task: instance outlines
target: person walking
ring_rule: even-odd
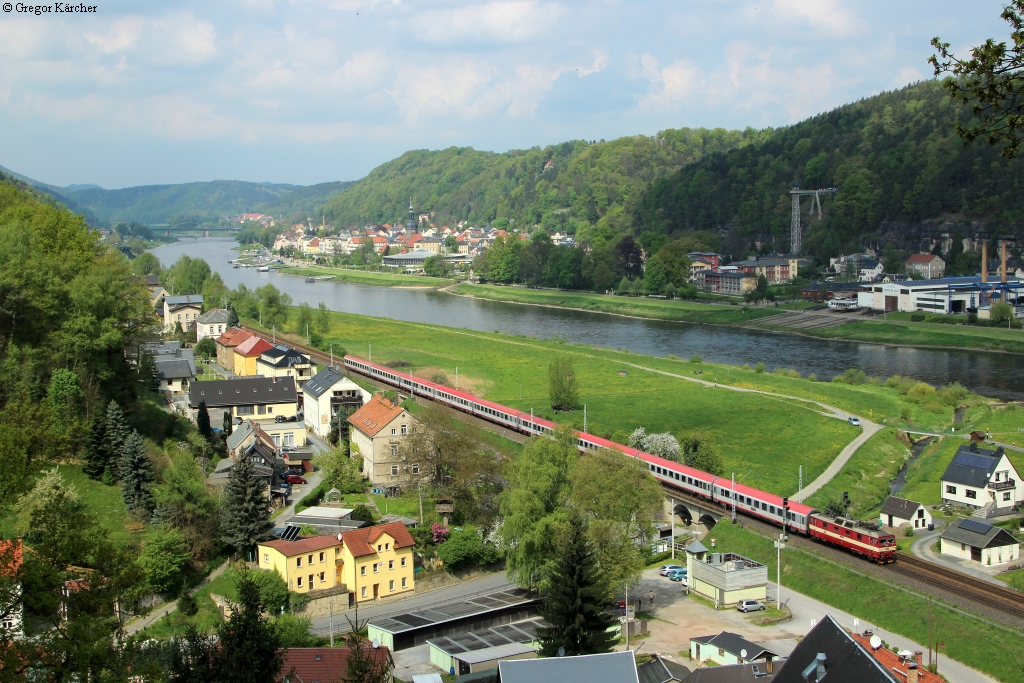
[[[655,598],[655,594],[653,590],[652,589],[649,593],[649,598],[650,606],[653,607],[654,602]]]

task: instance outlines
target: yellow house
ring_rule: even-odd
[[[258,336],[253,335],[233,348],[233,372],[238,377],[250,377],[258,375],[257,366],[257,361],[263,353],[275,348],[272,344]]]
[[[283,577],[290,591],[301,592],[333,588],[339,585],[346,586],[350,602],[373,600],[414,590],[413,548],[414,540],[403,522],[393,522],[388,524],[366,527],[334,536],[321,536],[295,541],[273,540],[258,545],[259,568],[277,572]]]
[[[192,294],[191,295],[165,296],[163,316],[165,330],[172,330],[176,323],[180,323],[183,330],[188,330],[195,326],[196,322],[202,312],[203,300],[202,295]]]

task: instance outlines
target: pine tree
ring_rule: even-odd
[[[368,648],[365,640],[359,634],[360,628],[350,622],[351,630],[347,638],[349,645],[349,653],[346,659],[347,669],[346,675],[341,679],[343,683],[387,683],[392,680],[386,658],[381,651]]]
[[[250,456],[247,452],[242,452],[238,457],[232,469],[229,481],[223,492],[221,525],[224,542],[234,547],[241,552],[252,549],[259,542],[270,537],[273,527],[273,523],[270,518],[270,510],[266,495],[266,483],[257,474]]]
[[[265,615],[265,606],[260,594],[260,582],[254,571],[244,571],[236,582],[238,602],[227,621],[220,626],[217,631],[220,650],[217,656],[217,680],[223,683],[273,683],[278,680],[283,661],[283,651],[280,647],[280,638],[278,631]]]
[[[107,449],[106,422],[106,416],[98,413],[94,418],[85,444],[84,453],[86,462],[83,467],[85,474],[91,478],[97,480],[101,479],[110,459]]]
[[[205,400],[204,400],[199,403],[196,419],[197,428],[199,432],[205,439],[210,440],[213,436],[210,417]]]
[[[561,545],[549,583],[551,587],[545,599],[542,614],[548,627],[536,629],[543,656],[557,656],[559,648],[564,648],[564,654],[572,656],[610,652],[616,637],[607,631],[613,624],[613,618],[604,611],[607,601],[600,588],[602,584],[594,555],[586,535],[582,520],[577,513],[570,520],[569,530]]]
[[[130,434],[128,425],[121,408],[116,401],[111,400],[107,408],[105,433],[106,437],[106,450],[108,458],[105,468],[106,473],[112,478],[117,477],[120,461]]]
[[[227,324],[229,328],[239,327],[239,318],[234,306],[228,304],[228,319]]]
[[[154,508],[154,503],[151,491],[154,479],[152,464],[145,452],[145,445],[143,439],[139,433],[133,430],[129,436],[123,450],[119,465],[119,474],[122,496],[128,510],[136,513],[151,512]]]

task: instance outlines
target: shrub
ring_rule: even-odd
[[[183,589],[183,591],[177,602],[177,609],[183,616],[190,617],[198,613],[198,605],[195,598],[187,589]]]
[[[689,362],[697,364],[702,363],[702,357],[699,355],[695,354],[689,358]]]
[[[808,375],[807,379],[811,382],[817,382],[817,379],[816,374],[812,373]]]
[[[449,572],[472,567],[494,563],[502,558],[495,546],[484,544],[478,533],[471,531],[456,531],[441,545],[437,549],[437,557],[442,561]]]
[[[853,385],[860,385],[865,383],[866,379],[866,374],[862,371],[854,368],[850,368],[842,375],[835,377],[832,381]]]
[[[914,531],[912,527],[908,524],[904,529],[903,534],[904,532],[904,536],[909,537],[913,537],[914,535]]]
[[[925,320],[925,315],[922,315],[916,314],[911,316],[911,321],[916,322],[924,322]]]
[[[375,522],[374,516],[372,511],[366,504],[358,504],[353,510],[350,516],[351,520],[362,521],[371,524]]]
[[[433,544],[438,545],[445,543],[450,534],[450,529],[439,523],[435,522],[431,524],[430,528]]]
[[[146,573],[150,587],[157,593],[169,592],[173,587],[181,586],[182,571],[189,558],[183,535],[175,529],[161,525],[150,533],[144,544],[139,559],[139,564]]]
[[[936,414],[941,414],[944,410],[943,404],[937,401],[929,401],[923,406],[926,411]]]
[[[931,399],[935,396],[936,390],[929,384],[922,382],[917,382],[907,393],[907,397],[921,401]]]
[[[212,337],[205,337],[198,342],[194,348],[195,355],[196,355],[206,358],[210,358],[216,356],[216,345]]]
[[[944,386],[939,391],[939,397],[942,402],[949,406],[954,407],[958,406],[965,402],[969,395],[969,391],[958,382],[955,382]]]
[[[794,378],[800,378],[801,376],[797,370],[793,369],[783,368],[780,367],[773,370],[773,374],[780,376]]]
[[[763,362],[758,362],[756,366],[755,367],[754,371],[759,374],[763,373],[765,370],[765,366]]]
[[[279,639],[278,645],[283,648],[302,648],[316,646],[317,638],[310,633],[312,623],[310,617],[301,617],[290,614],[282,614],[274,620],[274,626]]]
[[[900,419],[906,422],[910,421],[912,417],[912,412],[909,406],[903,405],[900,410]]]
[[[449,387],[449,379],[445,372],[436,372],[431,375],[431,381],[435,383],[444,385]]]

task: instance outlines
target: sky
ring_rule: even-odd
[[[1005,40],[1010,32],[999,16],[1003,2],[923,0],[590,1],[506,0],[237,0],[215,1],[82,0],[95,3],[95,12],[75,14],[0,12],[0,165],[51,184],[94,183],[108,188],[221,179],[302,184],[355,179],[408,150],[466,146],[497,152],[576,139],[607,139],[683,127],[781,127],[852,101],[931,77],[929,40],[938,35],[961,53],[991,37]]]

